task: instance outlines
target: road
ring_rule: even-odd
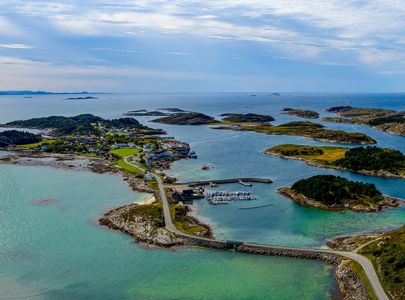
[[[379,280],[372,263],[365,257],[357,253],[359,248],[354,250],[353,252],[345,251],[340,251],[329,249],[303,248],[299,248],[275,246],[242,242],[244,245],[251,246],[255,246],[272,249],[290,250],[307,252],[326,253],[343,256],[357,262],[357,263],[361,265],[376,295],[379,300],[389,300]],[[167,230],[179,236],[187,237],[200,240],[209,241],[218,241],[218,240],[192,236],[179,231],[173,223],[171,217],[169,205],[163,183],[159,175],[153,174],[158,184],[160,197],[162,201],[165,224]],[[142,171],[145,171],[138,166],[128,161],[129,157],[125,157],[124,161]]]

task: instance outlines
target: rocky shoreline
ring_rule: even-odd
[[[323,168],[327,169],[331,169],[348,172],[356,173],[368,176],[381,177],[385,178],[400,179],[405,179],[405,174],[397,174],[391,173],[387,171],[381,171],[359,170],[353,170],[339,166],[323,164],[321,163],[300,157],[296,156],[287,156],[280,153],[277,153],[272,151],[264,150],[263,153],[277,157],[285,159],[291,159],[303,161],[308,165],[315,167]]]
[[[301,194],[296,193],[290,188],[283,187],[277,190],[278,193],[290,199],[301,206],[312,207],[330,211],[340,211],[349,210],[357,212],[377,212],[382,211],[386,208],[394,208],[399,206],[403,201],[395,198],[384,196],[384,201],[385,202],[381,201],[374,207],[355,206],[347,204],[343,205],[325,205],[316,201],[312,200]]]

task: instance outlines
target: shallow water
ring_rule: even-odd
[[[249,255],[198,249],[182,249],[175,252],[164,250],[142,248],[124,235],[97,226],[95,222],[103,211],[120,204],[144,200],[147,196],[132,192],[119,177],[44,168],[0,165],[0,293],[7,298],[58,299],[123,299],[170,299],[174,298],[195,299],[264,299],[328,299],[336,284],[325,265],[321,262]],[[175,126],[147,123],[151,118],[138,118],[147,125],[163,128],[171,135],[189,142],[198,155],[198,160],[183,160],[175,163],[169,172],[183,181],[201,179],[249,176],[271,178],[274,184],[257,184],[248,189],[236,184],[220,188],[231,190],[250,189],[259,199],[253,202],[238,202],[225,206],[210,206],[203,200],[193,205],[195,213],[214,226],[214,234],[218,237],[294,246],[320,246],[330,237],[379,229],[405,223],[405,208],[387,210],[382,213],[327,212],[299,206],[277,194],[278,187],[291,185],[296,180],[317,174],[335,174],[356,180],[371,182],[388,195],[405,198],[404,181],[361,176],[356,174],[310,167],[299,161],[286,160],[264,155],[263,150],[274,145],[285,143],[325,144],[297,137],[269,136],[263,134],[214,130],[204,126]],[[274,97],[259,93],[256,98],[246,94],[112,95],[99,95],[99,100],[83,101],[64,101],[62,95],[35,96],[31,99],[15,96],[0,97],[0,123],[20,119],[53,115],[75,115],[81,113],[91,113],[109,118],[118,117],[128,110],[175,107],[208,113],[214,116],[227,112],[254,112],[270,114],[276,118],[275,124],[300,119],[278,113],[281,108],[288,107],[313,109],[326,116],[324,109],[331,106],[344,105],[392,108],[398,110],[405,110],[405,95],[397,94],[378,95],[296,94]],[[377,140],[379,145],[405,151],[405,138],[391,135],[362,126],[342,124],[324,123],[327,127],[367,133]],[[268,203],[274,205],[259,209],[241,210],[237,207]],[[200,166],[210,164],[215,167],[208,171],[201,171]],[[41,206],[38,200],[50,200]]]

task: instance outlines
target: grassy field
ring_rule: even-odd
[[[137,148],[122,148],[118,149],[110,150],[109,152],[113,154],[117,155],[121,157],[123,157],[131,155],[135,155],[140,153],[141,149]]]
[[[405,299],[405,226],[400,227],[402,228],[387,232],[382,235],[382,238],[368,245],[359,252],[369,258],[372,262],[376,270],[382,284],[387,293],[393,296],[394,299]]]
[[[309,146],[303,145],[285,144],[275,146],[269,149],[265,150],[265,153],[270,154],[274,153],[289,157],[297,157],[308,160],[315,161],[321,163],[331,163],[335,161],[344,157],[349,148],[342,147],[324,146]]]
[[[56,139],[43,139],[43,140],[37,143],[29,144],[19,145],[15,147],[17,148],[32,149],[41,145],[45,143],[51,144],[56,142],[58,140]]]
[[[142,172],[137,168],[127,163],[122,159],[120,159],[116,161],[115,160],[114,165],[129,172],[137,174]]]

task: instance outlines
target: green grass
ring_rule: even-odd
[[[363,255],[369,258],[372,262],[376,270],[380,280],[385,290],[394,296],[395,299],[405,299],[405,226],[402,226],[401,228],[384,233],[381,238],[363,248],[360,252]]]
[[[142,173],[139,169],[131,165],[126,163],[123,159],[120,159],[116,161],[115,160],[114,165],[122,169],[131,173],[133,173],[137,174]]]
[[[292,122],[275,126],[269,125],[268,124],[241,126],[236,129],[238,130],[251,131],[275,135],[283,135],[302,136],[318,140],[338,143],[359,144],[365,143],[366,144],[372,144],[377,142],[370,137],[362,133],[356,132],[347,132],[339,130],[329,130],[324,128],[321,124],[305,121],[301,121],[299,122]],[[230,127],[228,128],[219,128],[222,129],[233,129]]]
[[[310,146],[302,145],[286,144],[282,144],[265,150],[265,153],[271,154],[272,153],[280,154],[289,157],[298,157],[307,160],[314,161],[322,163],[331,163],[335,161],[344,157],[349,148],[342,147],[324,146]]]
[[[16,146],[16,148],[26,148],[32,149],[41,145],[45,143],[51,144],[56,142],[57,141],[59,140],[55,139],[43,139],[43,140],[37,143],[28,144],[20,145]]]
[[[116,149],[108,151],[113,154],[117,155],[121,157],[123,157],[131,155],[135,155],[140,153],[141,149],[137,148],[123,148],[119,149]]]

